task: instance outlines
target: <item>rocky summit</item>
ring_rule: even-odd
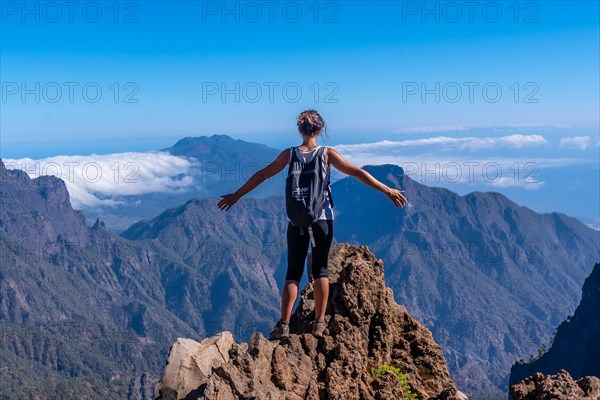
[[[511,386],[510,390],[511,400],[595,400],[600,399],[600,379],[596,377],[590,376],[581,378],[575,381],[567,371],[562,370],[554,375],[544,375],[538,372],[532,376],[525,379],[518,384]]]
[[[260,332],[253,333],[247,343],[236,343],[228,331],[199,342],[179,338],[172,346],[161,380],[160,400],[181,399],[332,399],[428,399],[463,400],[467,397],[458,390],[449,375],[442,349],[434,340],[430,331],[410,315],[405,308],[394,301],[393,291],[385,285],[383,262],[372,254],[366,246],[357,247],[346,244],[334,244],[329,257],[330,294],[326,316],[327,328],[324,336],[317,338],[310,333],[310,323],[314,318],[313,282],[309,282],[302,291],[300,302],[290,321],[290,336],[274,341],[267,340]],[[379,368],[381,374],[372,373]]]

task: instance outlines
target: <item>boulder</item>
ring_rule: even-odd
[[[233,335],[229,332],[222,332],[212,337],[198,342],[190,339],[178,338],[173,344],[170,349],[167,363],[160,380],[160,398],[164,400],[174,400],[192,397],[206,384],[214,368],[229,361],[229,351],[234,343]]]

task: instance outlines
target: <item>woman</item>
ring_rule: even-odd
[[[326,199],[324,208],[320,218],[312,226],[315,243],[312,253],[312,272],[314,280],[315,316],[312,327],[312,333],[316,336],[322,336],[326,326],[324,318],[329,294],[329,283],[327,275],[328,257],[333,235],[333,211],[329,196],[325,193]],[[294,304],[298,294],[298,285],[303,273],[310,235],[302,234],[289,221],[287,229],[288,265],[282,296],[280,319],[270,333],[269,338],[276,339],[289,335],[289,322]],[[329,169],[332,165],[344,174],[355,177],[365,184],[384,193],[396,206],[403,207],[407,201],[402,191],[391,188],[378,181],[366,171],[348,162],[335,149],[326,147],[324,154],[327,167],[325,181],[329,181]],[[308,110],[301,113],[297,120],[297,126],[302,138],[302,144],[296,148],[296,155],[304,162],[310,162],[314,157],[318,148],[317,139],[326,128],[324,121],[316,110]],[[217,205],[220,209],[227,210],[243,196],[265,180],[278,173],[291,163],[292,153],[290,148],[282,151],[272,163],[256,173],[239,189],[235,193],[224,195]]]

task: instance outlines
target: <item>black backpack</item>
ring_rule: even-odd
[[[309,162],[305,163],[300,160],[296,153],[296,147],[291,147],[292,154],[286,179],[285,195],[286,197],[286,211],[292,225],[301,229],[301,234],[303,234],[305,226],[310,231],[313,248],[315,245],[312,233],[311,225],[318,220],[324,207],[324,194],[327,190],[331,204],[333,208],[333,202],[329,185],[330,181],[324,181],[323,176],[323,169],[328,167],[323,156],[324,150],[324,146],[319,148],[314,158]]]

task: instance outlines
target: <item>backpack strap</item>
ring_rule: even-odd
[[[323,156],[325,150],[325,146],[321,146],[317,151],[317,156],[319,156],[319,157]]]
[[[329,180],[324,184],[326,184],[326,188],[331,205],[332,209],[334,206],[331,190],[330,188],[330,184]],[[322,154],[324,153],[327,148],[328,147],[324,146],[322,147],[323,151],[320,153]],[[325,168],[329,168],[329,165],[325,164]],[[319,150],[321,150],[320,148]]]

